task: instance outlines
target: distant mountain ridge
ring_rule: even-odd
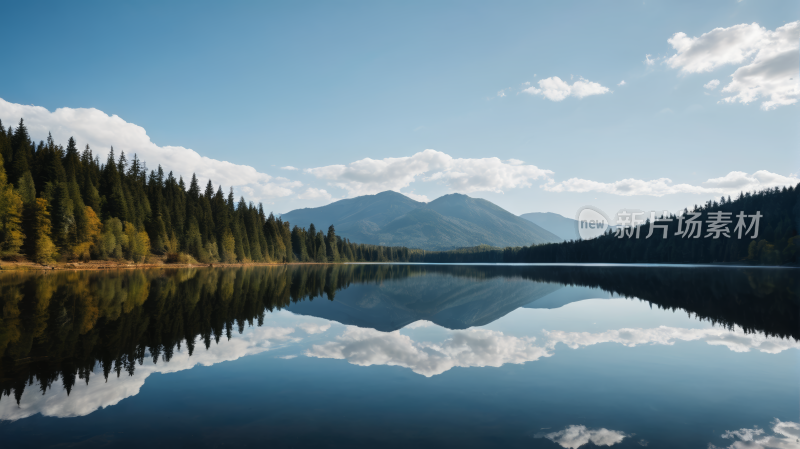
[[[429,203],[419,202],[393,191],[387,191],[372,195],[368,195],[342,200],[317,208],[298,209],[282,215],[282,219],[296,225],[307,227],[312,223],[319,229],[324,231],[333,223],[338,234],[354,242],[435,250],[445,250],[484,244],[497,247],[518,246],[563,241],[558,236],[529,221],[519,217],[486,200],[459,194],[445,195]]]
[[[559,237],[564,240],[576,240],[580,239],[578,231],[578,224],[577,220],[565,217],[556,213],[548,212],[535,212],[520,215],[521,218],[528,220]]]

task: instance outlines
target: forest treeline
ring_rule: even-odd
[[[194,174],[187,186],[182,177],[175,178],[172,172],[165,173],[161,166],[148,172],[146,164],[135,155],[130,161],[123,152],[116,156],[113,147],[103,163],[86,144],[82,152],[72,137],[65,147],[54,142],[51,136],[37,144],[32,141],[22,118],[17,127],[5,129],[0,121],[0,257],[13,258],[22,255],[42,264],[56,260],[123,259],[144,262],[150,254],[165,255],[167,261],[191,262],[190,257],[202,263],[267,262],[288,262],[409,261],[414,250],[353,243],[336,235],[334,227],[323,230],[293,226],[241,197],[237,201],[231,188],[227,194],[209,180],[204,188]]]
[[[672,221],[655,223],[666,226],[666,239],[663,228],[657,228],[649,239],[650,221],[629,230],[631,235],[620,238],[612,231],[594,239],[562,242],[511,248],[498,248],[482,246],[443,252],[426,252],[423,261],[437,263],[617,263],[743,263],[772,265],[797,264],[800,260],[800,185],[742,193],[735,199],[723,197],[718,201],[712,201],[683,211],[682,217],[672,215],[665,217]],[[717,212],[727,213],[732,222],[727,225],[729,237],[707,237],[709,217],[715,217]],[[741,239],[735,229],[738,221],[736,216],[742,212],[749,216],[759,213],[758,235],[754,240],[755,226],[747,233],[743,231]],[[698,239],[678,232],[679,224],[685,232],[687,218],[699,213],[704,227]],[[749,228],[752,218],[748,218],[746,223]]]
[[[291,306],[295,302],[320,298],[335,301],[337,292],[354,284],[379,283],[434,274],[452,276],[466,283],[502,278],[575,286],[598,287],[619,296],[642,299],[657,307],[675,311],[681,309],[725,328],[738,326],[749,332],[760,332],[774,336],[800,339],[800,294],[800,279],[785,270],[764,270],[753,268],[713,268],[689,269],[681,267],[658,269],[623,267],[376,265],[337,264],[333,265],[288,265],[265,267],[252,266],[214,269],[157,269],[106,271],[64,271],[52,273],[7,273],[0,276],[0,394],[20,399],[24,390],[36,383],[43,393],[59,381],[69,392],[78,380],[88,383],[92,374],[131,376],[147,357],[155,363],[169,362],[176,350],[185,347],[190,355],[200,346],[208,349],[212,344],[254,325],[262,325],[268,313]],[[489,308],[493,298],[487,298]]]

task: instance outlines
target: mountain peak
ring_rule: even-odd
[[[391,190],[387,190],[374,194],[374,196],[401,196],[407,198],[409,198],[399,192]]]

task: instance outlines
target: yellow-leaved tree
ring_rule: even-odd
[[[0,256],[17,255],[23,243],[24,235],[22,231],[22,218],[23,204],[20,195],[16,192],[8,181],[3,165],[3,159],[0,154]]]
[[[32,236],[33,240],[31,247],[32,251],[31,255],[35,261],[42,264],[53,261],[58,252],[50,237],[51,231],[50,215],[48,211],[48,201],[43,198],[36,198],[31,207],[32,228],[33,234]]]

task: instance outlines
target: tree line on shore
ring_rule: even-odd
[[[227,194],[209,180],[203,189],[194,174],[187,186],[182,177],[167,173],[160,167],[152,171],[134,154],[130,161],[122,151],[117,157],[112,147],[104,164],[87,145],[82,152],[72,137],[65,147],[55,144],[51,136],[37,144],[31,140],[22,118],[16,129],[0,127],[0,257],[11,258],[25,256],[41,264],[58,260],[121,259],[143,262],[152,254],[165,256],[168,262],[189,262],[193,259],[202,263],[291,262],[408,261],[415,251],[409,249],[352,243],[338,236],[331,225],[327,231],[293,226],[241,197],[237,201],[231,188]]]

